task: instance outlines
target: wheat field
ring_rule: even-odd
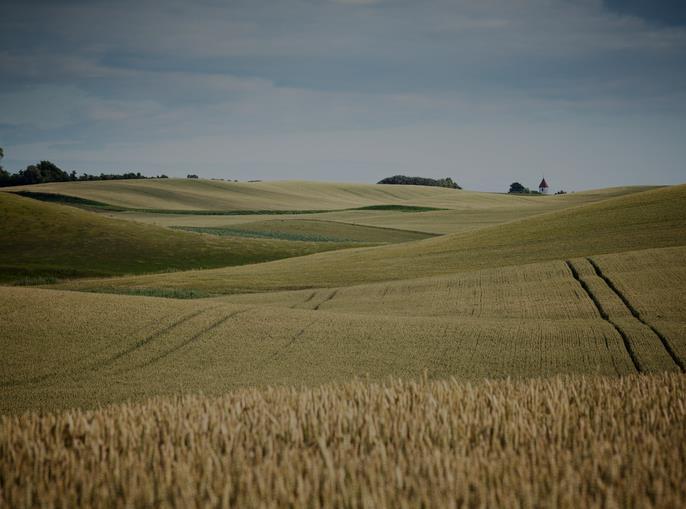
[[[454,381],[388,381],[380,384],[360,381],[309,389],[287,388],[244,389],[216,398],[192,396],[153,399],[140,404],[124,404],[92,410],[0,417],[0,505],[11,507],[393,507],[654,507],[675,508],[686,504],[686,426],[686,376],[665,374],[607,379],[577,377],[467,384]]]
[[[218,193],[201,197],[206,190],[201,184],[197,186],[198,200],[194,207],[208,208],[218,194],[223,199],[215,206],[235,209],[240,203],[246,208],[245,213],[234,215],[212,215],[182,212],[172,214],[149,211],[104,212],[112,217],[165,226],[179,226],[225,228],[247,223],[284,218],[280,215],[269,215],[265,209],[258,214],[246,213],[261,207],[299,210],[315,208],[327,209],[325,213],[289,214],[287,218],[297,221],[317,220],[349,225],[356,225],[425,232],[433,234],[461,233],[570,207],[593,203],[607,199],[637,193],[651,189],[644,186],[610,188],[549,197],[522,196],[464,191],[457,193],[438,188],[411,189],[406,186],[391,186],[383,189],[393,189],[393,194],[378,193],[378,186],[353,186],[342,184],[283,182],[277,183],[247,183],[251,200],[234,203],[237,194],[232,194],[230,203],[226,203],[227,197]],[[119,196],[119,189],[99,188],[100,183],[92,183],[86,187],[76,187],[72,184],[57,183],[46,186],[42,191],[75,195],[87,199],[98,198],[108,203]],[[127,203],[150,208],[151,202],[165,209],[175,209],[183,199],[175,193],[194,186],[193,182],[168,187],[168,197],[161,201],[150,201],[160,199],[155,185],[138,189],[141,194],[136,200]],[[336,207],[353,207],[384,204],[432,206],[442,209],[418,212],[389,210],[336,210]],[[323,200],[322,196],[338,197],[336,201]],[[276,187],[281,192],[266,192]]]
[[[266,214],[220,215],[87,211],[0,193],[0,206],[5,206],[3,237],[7,271],[95,269],[95,261],[117,274],[198,266],[198,270],[116,277],[92,277],[32,286],[0,286],[0,507],[678,507],[686,504],[685,474],[686,296],[686,185],[645,191],[625,188],[557,197],[513,197],[430,189],[414,190],[333,185],[190,182],[94,183],[78,188],[131,203],[184,207],[193,213],[208,199],[218,211],[235,198],[234,206],[259,210],[270,198],[274,207],[362,205],[382,198],[406,205],[440,206],[450,193],[453,209],[418,212],[408,209],[356,210],[283,216]],[[349,247],[343,240],[399,244],[349,249],[239,267],[201,268],[214,257],[223,266],[240,256],[253,263],[278,246],[282,257],[298,250]],[[214,235],[173,231],[178,225]]]
[[[64,285],[60,288],[83,289],[107,287],[125,289],[141,287],[194,289],[213,294],[247,293],[322,287],[352,286],[379,281],[397,280],[562,259],[660,247],[681,246],[686,244],[686,216],[683,205],[686,195],[686,184],[606,199],[600,202],[565,209],[464,233],[387,246],[352,249],[247,266],[146,276],[125,277],[94,282],[84,281]]]
[[[433,380],[452,376],[466,381],[485,378],[551,376],[556,374],[615,375],[684,370],[684,327],[683,281],[674,276],[657,288],[649,281],[650,273],[682,274],[686,260],[685,247],[647,250],[461,273],[445,276],[345,287],[184,300],[0,286],[0,343],[4,356],[0,382],[0,412],[19,413],[33,408],[46,410],[103,404],[190,391],[218,394],[245,386],[318,384],[365,375],[377,380],[390,376],[412,379],[424,372]],[[615,289],[596,273],[591,261],[598,264]],[[26,320],[27,309],[42,320]]]

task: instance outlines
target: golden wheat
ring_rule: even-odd
[[[112,406],[92,411],[75,410],[54,414],[0,417],[0,505],[15,507],[616,507],[678,507],[686,504],[686,426],[686,376],[665,374],[607,379],[578,377],[466,384],[453,381],[392,381],[382,384],[354,382],[311,389],[277,388],[239,390],[218,398],[191,396]]]
[[[636,371],[618,333],[594,311],[593,304],[560,262],[516,271],[486,272],[462,279],[425,280],[406,287],[393,282],[385,298],[370,286],[367,292],[342,288],[340,297],[332,291],[299,296],[295,303],[309,305],[309,309],[223,302],[217,299],[182,300],[22,288],[0,288],[0,413],[37,409],[52,410],[197,391],[216,395],[238,387],[271,384],[315,385],[367,375],[376,380],[392,376],[412,379],[426,370],[431,378],[457,377],[463,379],[545,376],[560,374],[628,374]],[[369,303],[370,313],[353,312]],[[27,320],[27,309],[37,318]]]

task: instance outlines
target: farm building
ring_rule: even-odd
[[[539,192],[543,194],[547,194],[548,192],[549,187],[544,177],[542,179],[539,185]]]

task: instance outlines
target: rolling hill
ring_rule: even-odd
[[[294,242],[281,240],[246,238],[225,238],[166,229],[151,225],[113,219],[72,207],[46,203],[2,192],[0,196],[0,281],[38,282],[42,279],[146,273],[161,271],[217,267],[271,260],[288,256],[297,256],[325,250],[360,245],[354,242]]]
[[[16,287],[0,287],[0,347],[4,353],[0,375],[0,413],[19,412],[31,408],[93,407],[100,404],[159,395],[198,392],[216,395],[241,386],[320,384],[359,376],[417,378],[424,373],[431,378],[454,377],[467,380],[488,378],[545,376],[559,374],[594,374],[611,375],[681,370],[686,352],[683,288],[686,268],[686,248],[669,248],[591,257],[620,293],[598,276],[583,269],[586,259],[563,260],[408,281],[314,291],[190,300],[99,294]],[[660,289],[645,283],[661,272]],[[28,308],[41,320],[25,320]]]
[[[112,290],[126,291],[137,288],[194,289],[216,294],[343,286],[445,274],[483,268],[497,267],[657,247],[686,245],[686,184],[618,197],[460,234],[455,234],[403,244],[326,253],[242,267],[125,278],[69,284],[63,288],[83,289],[108,287]]]
[[[686,351],[685,301],[686,185],[615,196],[472,231],[390,245],[336,251],[244,266],[64,282],[49,289],[0,287],[0,347],[4,353],[0,384],[0,413],[96,405],[125,400],[200,391],[215,395],[243,386],[316,384],[349,380],[358,376],[416,378],[422,376],[476,380],[487,378],[547,376],[559,374],[614,375],[684,370]],[[65,270],[85,270],[89,263],[112,264],[115,270],[136,270],[126,263],[183,260],[189,255],[221,257],[228,245],[244,256],[257,246],[322,246],[331,242],[306,242],[202,235],[113,219],[100,214],[0,193],[4,216],[10,226],[2,230],[14,258],[21,256],[29,269],[52,263]],[[319,234],[376,235],[378,230],[311,219],[271,219],[231,225],[247,234],[299,235],[319,229]],[[114,292],[149,295],[221,296],[188,300],[110,294]],[[27,309],[41,320],[26,320]],[[384,230],[383,234],[408,235],[404,232]]]
[[[283,506],[318,505],[345,479],[335,498],[342,505],[452,505],[458,492],[470,505],[529,506],[535,495],[549,505],[659,505],[678,508],[686,495],[679,476],[684,457],[683,396],[686,349],[686,185],[647,191],[621,190],[519,201],[517,197],[495,196],[469,210],[468,201],[482,199],[465,193],[464,208],[417,213],[400,210],[356,210],[285,216],[267,214],[225,215],[92,212],[0,193],[2,259],[22,262],[21,270],[102,271],[136,271],[145,266],[246,262],[371,241],[397,244],[336,251],[236,267],[66,282],[49,288],[0,286],[0,501],[15,505],[159,505],[162,498],[186,505],[251,505],[256,500],[279,500]],[[460,232],[442,236],[407,231],[411,224],[425,231]],[[183,300],[140,295],[198,297],[211,294],[218,296]],[[394,483],[388,483],[388,463],[394,464]],[[187,228],[213,235],[185,232],[169,227]]]
[[[579,204],[639,191],[646,188],[628,187],[611,188],[549,197],[488,193],[420,186],[360,184],[302,181],[236,182],[195,179],[147,179],[139,180],[64,182],[5,188],[10,192],[49,193],[74,197],[119,207],[138,210],[191,211],[299,211],[336,210],[385,205],[401,205],[466,210],[481,210],[530,208],[543,211],[569,204]]]
[[[402,204],[431,207],[448,207],[456,198],[457,190],[414,186],[387,186],[360,184],[338,184],[298,181],[272,182],[228,182],[213,180],[179,179],[138,180],[54,183],[12,188],[12,190],[62,194],[132,209],[153,209],[186,211],[199,210],[217,211],[224,210],[320,210],[343,209],[382,204]]]

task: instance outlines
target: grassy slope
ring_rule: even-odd
[[[341,210],[317,214],[290,214],[287,219],[301,219],[307,221],[300,226],[312,226],[311,231],[301,232],[313,239],[327,236],[314,220],[369,226],[440,234],[462,232],[481,228],[568,207],[641,191],[644,187],[619,187],[550,197],[509,195],[463,191],[457,193],[451,190],[412,186],[390,186],[304,182],[243,183],[239,184],[199,180],[160,180],[156,181],[130,181],[78,183],[61,183],[25,187],[32,192],[54,192],[63,197],[71,193],[82,198],[137,207],[150,208],[151,212],[133,211],[117,212],[100,209],[96,210],[112,217],[166,226],[201,227],[220,229],[231,229],[236,225],[275,219],[285,220],[283,215],[270,216],[263,210],[258,214],[222,215],[199,214],[202,210],[273,209],[288,210],[345,208],[392,202],[398,204],[416,203],[447,208],[443,210],[418,212],[389,210]],[[183,214],[155,213],[154,208],[185,210],[190,207],[195,209]],[[371,242],[397,242],[384,236]],[[365,234],[361,229],[351,238],[356,239]],[[401,241],[417,239],[410,234],[407,238],[402,236]],[[283,237],[276,228],[273,238]]]
[[[287,220],[323,221],[362,226],[386,228],[436,234],[462,233],[479,229],[587,203],[587,201],[580,199],[576,202],[562,200],[557,197],[540,198],[540,203],[514,203],[507,207],[486,207],[416,212],[349,210],[310,214],[288,214]],[[110,217],[170,227],[177,226],[220,228],[230,228],[248,223],[276,220],[285,220],[284,216],[276,215],[253,214],[229,216],[223,215],[187,214],[162,214],[150,212],[104,212]],[[591,202],[603,200],[596,194],[597,199]]]
[[[124,278],[108,280],[106,284],[114,288],[189,288],[215,293],[226,293],[340,286],[452,273],[461,271],[656,247],[686,245],[686,184],[619,197],[462,234],[457,234],[404,244],[320,254],[256,265],[215,270]],[[103,284],[84,281],[68,287],[84,289]]]
[[[522,198],[515,196],[465,192],[465,199],[455,201],[448,210],[431,211],[422,213],[395,214],[390,212],[373,212],[356,210],[335,212],[313,216],[354,224],[404,229],[440,234],[461,233],[525,218],[574,206],[592,203],[610,198],[641,192],[653,188],[643,187],[617,187],[556,196]],[[495,200],[490,199],[495,196]]]
[[[16,280],[24,277],[51,276],[64,277],[145,273],[173,269],[183,269],[226,266],[270,260],[348,246],[351,244],[296,242],[260,239],[230,239],[169,230],[154,226],[116,220],[71,207],[45,203],[0,192],[0,281]]]
[[[612,375],[635,372],[621,336],[605,319],[562,261],[550,262],[419,280],[322,291],[186,301],[118,295],[105,295],[0,286],[0,348],[3,352],[0,373],[0,412],[91,405],[133,398],[196,391],[219,393],[241,386],[272,384],[316,384],[367,375],[377,379],[389,376],[418,377],[425,371],[433,378],[453,376],[463,379],[544,376],[563,373]],[[630,268],[636,274],[674,267],[682,272],[686,265],[683,247],[604,256],[603,265]],[[684,329],[684,312],[672,310],[685,290],[683,280],[677,279],[662,289],[660,302],[651,299],[651,316],[663,315]],[[677,370],[657,337],[645,339],[637,351],[648,371]],[[28,308],[41,320],[26,320]],[[666,331],[675,344],[685,339]],[[601,295],[604,306],[612,299]]]
[[[361,184],[340,184],[294,181],[278,182],[237,183],[206,180],[171,179],[141,180],[92,182],[58,183],[19,187],[13,189],[65,194],[125,207],[173,210],[304,210],[337,209],[383,204],[406,204],[439,207],[450,205],[458,195],[458,191],[443,188],[412,186],[381,186]]]
[[[177,210],[332,210],[385,204],[408,205],[467,210],[531,208],[537,210],[544,210],[552,204],[577,203],[635,191],[635,188],[618,188],[551,197],[529,196],[515,196],[502,194],[461,191],[436,187],[289,181],[239,183],[204,180],[174,179],[140,180],[56,183],[10,188],[6,190],[63,194],[129,208]]]

